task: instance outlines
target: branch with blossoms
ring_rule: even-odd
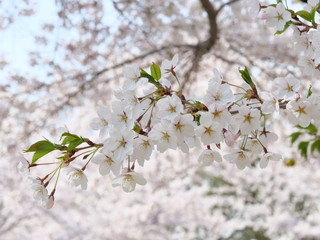
[[[187,98],[184,93],[177,69],[179,55],[175,55],[172,60],[164,60],[161,65],[153,63],[148,71],[135,65],[124,67],[123,74],[126,80],[121,89],[114,93],[116,100],[111,103],[111,110],[104,106],[97,106],[98,117],[92,121],[91,128],[100,132],[101,143],[96,143],[91,140],[66,131],[61,134],[60,142],[55,143],[46,139],[32,144],[25,152],[34,153],[31,162],[23,158],[18,167],[25,177],[30,179],[35,199],[48,208],[53,206],[55,193],[63,170],[70,184],[86,190],[88,181],[85,172],[89,163],[99,164],[100,175],[114,174],[112,186],[121,186],[125,192],[132,192],[137,185],[145,185],[147,181],[140,173],[136,172],[136,165],[144,166],[144,162],[150,160],[152,152],[156,151],[163,153],[170,149],[178,149],[187,154],[191,148],[199,148],[203,150],[198,159],[200,166],[204,167],[223,160],[236,165],[240,170],[258,163],[262,169],[268,166],[269,161],[278,161],[283,157],[279,154],[271,151],[268,146],[279,138],[268,126],[281,116],[286,118],[294,125],[309,132],[320,115],[320,96],[312,93],[311,88],[305,93],[300,92],[300,82],[291,75],[275,79],[274,89],[272,93],[258,89],[247,68],[239,70],[243,84],[237,85],[224,79],[219,71],[215,68],[213,76],[209,81],[207,90],[202,100]],[[302,11],[295,13],[287,9],[281,1],[276,5],[260,6],[260,10],[265,9],[265,17],[268,25],[276,26],[280,35],[290,26],[298,29],[299,37],[310,32],[311,37],[308,41],[314,64],[313,73],[318,75],[319,69],[318,64],[320,53],[315,47],[318,43],[319,28],[315,20],[316,10],[319,4],[312,7],[308,15]],[[42,166],[51,167],[50,171],[43,177],[30,177],[30,170]],[[60,154],[53,162],[41,162],[41,158],[54,151]],[[319,149],[320,142],[318,136],[312,150]],[[305,144],[298,149],[305,155]],[[295,134],[292,138],[296,139],[302,134]]]

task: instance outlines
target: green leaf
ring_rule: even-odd
[[[84,142],[83,139],[77,139],[69,143],[69,145],[67,149],[67,152],[70,152],[76,148],[76,147]]]
[[[316,126],[311,123],[310,123],[308,127],[302,127],[298,125],[297,127],[301,129],[307,130],[307,131],[310,135],[314,135],[316,134],[318,130]]]
[[[275,35],[279,35],[283,33],[288,29],[292,22],[290,21],[289,21],[285,23],[284,29],[276,32]]]
[[[82,138],[74,134],[68,133],[70,132],[66,132],[62,134],[62,139],[64,136],[63,142],[62,140],[62,145],[64,145],[68,144],[73,141]]]
[[[154,77],[147,73],[145,70],[141,69],[140,70],[140,77],[143,77],[148,79],[148,82],[156,86],[157,87],[161,86],[160,85],[160,83],[155,80]]]
[[[307,97],[308,99],[312,94],[312,85],[310,85],[308,90]]]
[[[320,5],[320,3],[319,3],[313,7],[310,12],[311,20],[312,23],[316,22],[315,21],[315,16],[316,12]]]
[[[153,63],[152,64],[150,68],[152,77],[157,80],[160,80],[161,76],[161,70],[159,66],[157,64]]]
[[[240,70],[239,68],[239,72],[241,73],[241,76],[246,83],[253,89],[257,89],[256,88],[255,84],[254,84],[249,72],[247,68],[245,66],[244,70]]]
[[[32,164],[36,163],[36,161],[47,154],[56,149],[54,144],[47,140],[42,140],[44,141],[39,141],[30,146],[29,149],[25,150],[25,152],[34,152],[34,154],[31,163]]]
[[[298,139],[301,134],[304,134],[301,132],[295,132],[290,135],[291,140],[291,144],[292,144]]]
[[[62,138],[63,136],[64,138],[62,142],[62,145],[68,145],[68,146],[66,150],[68,151],[66,152],[70,152],[76,148],[76,147],[84,142],[84,139],[81,137],[74,134],[72,134],[67,132],[62,134]]]
[[[307,158],[308,154],[308,150],[309,142],[307,141],[302,141],[304,142],[300,142],[298,146],[298,150],[300,151],[300,155],[305,158]]]
[[[200,114],[196,114],[194,118],[196,118],[193,120],[197,123],[198,127],[200,125],[200,121],[201,115]]]
[[[309,12],[302,10],[295,13],[297,14],[297,15],[306,20],[312,22],[313,20],[312,16]]]
[[[318,138],[311,144],[311,148],[309,149],[311,149],[311,153],[313,153],[316,149],[320,154],[320,138]]]

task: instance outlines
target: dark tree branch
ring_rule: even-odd
[[[186,72],[184,81],[182,84],[183,89],[191,80],[191,76],[193,72],[197,69],[198,69],[199,64],[203,56],[204,55],[210,51],[210,50],[215,44],[218,38],[218,34],[219,32],[217,22],[217,12],[214,8],[214,7],[210,1],[211,0],[200,0],[200,2],[208,17],[209,28],[208,35],[209,35],[207,39],[206,40],[199,43],[195,46],[194,56],[193,61],[190,67]]]

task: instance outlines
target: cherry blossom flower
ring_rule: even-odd
[[[196,128],[195,132],[198,137],[200,137],[200,138],[204,145],[209,145],[213,143],[218,144],[222,141],[223,137],[222,133],[222,129],[221,125],[213,121],[212,120],[211,116],[207,114],[202,114],[200,120],[200,125]]]
[[[172,125],[170,124],[166,121],[162,121],[154,126],[150,132],[149,135],[150,139],[154,141],[157,146],[157,150],[161,152],[162,153],[168,149],[168,148],[175,149],[176,149],[177,145],[177,142],[176,135],[173,129],[172,130]]]
[[[237,164],[235,165],[241,170],[250,165],[251,163],[250,159],[248,157],[246,152],[242,150],[237,150],[232,153],[224,155],[223,158],[231,163]]]
[[[268,26],[273,27],[275,26],[279,32],[280,31],[283,30],[286,23],[288,21],[291,19],[291,14],[289,11],[288,12],[283,4],[284,3],[278,3],[276,7],[270,6],[266,9],[266,13],[268,14],[268,19],[267,17],[266,23]]]
[[[194,136],[194,130],[195,124],[193,120],[193,116],[189,114],[182,115],[180,114],[174,119],[172,123],[173,125],[173,129],[175,132],[178,139],[182,139],[182,140],[186,137],[190,137]]]
[[[258,139],[252,138],[248,138],[247,142],[246,143],[246,149],[251,152],[256,153],[261,153],[263,149],[263,146],[262,148],[261,144]]]
[[[20,175],[24,178],[22,179],[27,179],[29,175],[29,163],[27,159],[25,159],[22,155],[20,159],[19,158],[19,162],[18,167],[17,165]]]
[[[294,97],[294,96],[299,89],[300,87],[300,82],[295,78],[291,75],[289,75],[284,78],[279,78],[275,79],[276,84],[277,82],[278,92],[278,98],[290,99],[290,98]]]
[[[262,129],[258,135],[259,141],[265,146],[266,146],[270,143],[272,143],[278,140],[278,135],[273,132],[269,131],[268,128],[263,128],[265,129]]]
[[[148,79],[146,78],[140,78],[140,71],[139,67],[135,65],[131,65],[124,68],[123,73],[124,77],[127,79],[124,84],[123,87],[125,90],[134,90],[138,87],[148,82]]]
[[[88,180],[84,172],[80,169],[72,166],[68,166],[66,169],[67,179],[70,185],[77,187],[77,186],[81,186],[82,191],[87,189],[87,187]]]
[[[136,118],[140,116],[149,106],[151,101],[150,99],[144,99],[144,101],[140,101],[136,95],[135,96],[135,91],[130,91],[121,89],[117,91],[115,91],[115,96],[122,102],[125,107],[125,109],[129,109],[132,114],[132,118]],[[127,111],[126,114],[128,114]]]
[[[131,159],[133,160],[137,160],[140,166],[143,166],[145,160],[149,160],[151,155],[154,148],[154,144],[153,143],[147,136],[139,135],[139,137],[134,139],[133,142],[134,150]]]
[[[50,195],[47,203],[46,206],[47,209],[51,209],[54,205],[54,196],[52,195]]]
[[[123,161],[127,156],[132,154],[133,152],[133,146],[134,132],[125,128],[121,128],[123,129],[114,129],[110,132],[110,136],[104,143],[104,145],[102,149],[102,152],[106,153],[113,152],[114,154],[114,159],[119,162]]]
[[[121,164],[121,163],[117,161],[112,158],[113,154],[110,152],[108,153],[100,153],[94,156],[91,161],[94,163],[99,164],[99,171],[102,176],[104,176],[110,173],[110,171],[112,171],[114,175],[118,176],[120,172]]]
[[[232,117],[231,113],[228,110],[226,105],[212,104],[211,104],[208,109],[208,114],[212,117],[212,121],[214,121],[218,123],[222,126],[225,127],[228,123]]]
[[[229,103],[233,101],[234,100],[234,96],[230,87],[228,84],[218,84],[214,82],[211,82],[209,85],[206,95],[204,97],[204,102],[206,106],[209,106],[214,103],[217,104],[222,104],[224,105]]]
[[[100,137],[103,138],[108,132],[109,122],[111,118],[111,113],[109,109],[103,106],[98,106],[97,109],[97,113],[99,117],[93,119],[90,125],[93,130],[100,130]]]
[[[31,181],[31,187],[34,191],[33,196],[36,201],[41,202],[39,203],[43,206],[46,206],[49,200],[48,192],[46,188],[40,180],[34,179],[30,179]]]
[[[175,69],[178,63],[179,59],[179,55],[177,54],[175,54],[170,62],[170,60],[164,60],[161,65],[161,76],[165,76],[173,70]]]
[[[272,153],[268,152],[270,153],[265,153],[261,159],[260,163],[260,167],[263,168],[267,167],[268,163],[270,160],[274,161],[278,161],[283,157],[279,154],[275,153]]]
[[[267,114],[273,114],[273,117],[277,118],[279,115],[280,108],[278,99],[272,94],[271,93],[263,92],[259,95],[261,95],[261,97],[264,101],[262,105],[261,104],[261,109],[262,113]]]
[[[128,106],[126,102],[117,101],[113,101],[115,102],[112,102],[112,107],[113,111],[112,113],[112,117],[110,120],[111,123],[115,126],[119,128],[123,128],[124,127],[130,129],[132,128],[134,124],[133,118],[133,113],[132,109]]]
[[[313,113],[314,115],[314,110],[310,102],[304,99],[297,99],[299,100],[294,100],[289,102],[287,106],[289,111],[288,119],[292,122],[290,123],[297,125],[297,124],[303,127],[307,127],[310,123],[312,119]]]
[[[218,84],[222,84],[223,78],[223,77],[218,69],[214,68],[213,72],[213,76],[209,81],[209,86],[211,85]]]
[[[260,124],[260,111],[256,109],[249,108],[248,106],[243,106],[239,108],[239,112],[235,117],[237,122],[238,122],[241,133],[245,135],[249,134],[250,132],[255,130],[259,128]]]
[[[158,115],[159,117],[160,115],[162,119],[165,119],[172,120],[183,112],[183,106],[180,99],[177,95],[172,95],[159,100],[157,104],[158,108],[159,108]]]
[[[212,149],[205,149],[201,154],[198,159],[199,163],[201,163],[201,166],[210,166],[214,161],[218,162],[222,162],[222,158],[219,152],[211,150]]]
[[[144,177],[140,174],[133,171],[128,171],[130,172],[125,171],[125,172],[113,180],[112,185],[113,187],[122,186],[122,189],[126,192],[131,192],[135,190],[136,184],[143,185],[145,185],[147,182]]]

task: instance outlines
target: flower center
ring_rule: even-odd
[[[168,109],[169,112],[172,113],[176,112],[176,107],[171,105],[170,106]]]
[[[215,131],[211,129],[213,128],[209,127],[207,128],[205,128],[205,132],[203,133],[207,134],[211,136],[211,134]]]
[[[162,135],[161,140],[169,142],[170,138],[170,135],[166,132],[162,132]]]
[[[246,114],[244,122],[246,122],[251,123],[252,117],[249,115],[251,114],[247,115]]]

